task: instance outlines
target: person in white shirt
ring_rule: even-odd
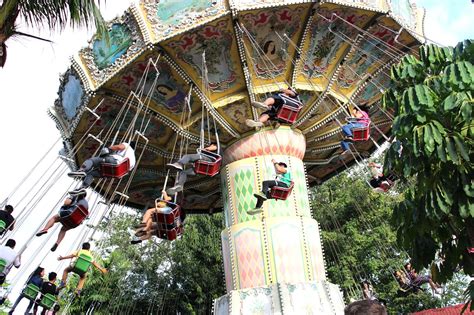
[[[13,266],[19,268],[21,264],[21,255],[18,255],[14,249],[16,245],[16,241],[12,239],[8,239],[5,245],[0,247],[0,260],[4,260],[5,264],[2,271],[0,266],[0,284],[4,283],[6,277],[10,271]]]
[[[132,170],[136,163],[135,152],[136,142],[131,140],[130,144],[126,142],[111,146],[97,157],[93,157],[85,160],[81,166],[77,171],[68,173],[68,176],[73,177],[79,177],[84,179],[82,185],[79,189],[69,192],[73,195],[82,194],[88,186],[89,187],[92,183],[94,178],[97,178],[101,176],[100,169],[100,165],[103,163],[119,164],[128,157],[130,165],[129,170]]]

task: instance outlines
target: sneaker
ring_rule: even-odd
[[[136,237],[135,237],[129,242],[134,245],[137,244],[141,243],[142,241],[142,240]]]
[[[253,215],[263,212],[263,208],[260,207],[260,208],[251,209],[247,211],[247,214],[252,215]]]
[[[73,171],[66,174],[70,177],[77,178],[77,177],[81,178],[86,176],[86,173],[82,171]]]
[[[70,191],[69,190],[69,194],[74,197],[74,196],[83,195],[81,194],[86,194],[87,192],[85,188],[81,188],[77,189],[74,190]]]
[[[177,185],[175,186],[170,188],[166,191],[168,195],[174,195],[179,192],[183,191],[183,186],[181,185]]]
[[[57,290],[61,290],[66,287],[66,283],[65,282],[61,280],[60,283],[60,284],[57,289]]]
[[[183,170],[183,166],[180,163],[176,162],[174,163],[170,163],[166,164],[167,167],[176,169],[181,171]]]
[[[246,125],[250,127],[262,127],[264,124],[263,123],[259,121],[256,121],[249,119],[246,120]]]
[[[251,103],[252,106],[259,109],[263,109],[268,110],[269,107],[263,103],[261,102],[260,102],[255,101]]]
[[[43,230],[39,231],[36,235],[38,237],[43,235],[47,233],[49,231],[45,230]]]
[[[351,136],[345,136],[344,139],[344,141],[348,142],[352,142],[353,141],[353,137]]]
[[[268,199],[266,195],[264,193],[260,192],[258,193],[254,193],[254,196],[257,198],[261,199],[266,200]]]
[[[53,252],[57,249],[58,245],[56,242],[51,249],[52,253]]]

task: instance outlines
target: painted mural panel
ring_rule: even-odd
[[[248,118],[252,118],[251,108],[247,99],[239,101],[220,107],[216,110],[236,129],[241,133],[246,132],[252,129],[245,124],[245,120]]]
[[[82,103],[84,95],[84,89],[80,80],[75,74],[71,73],[67,76],[61,95],[61,102],[65,117],[69,120],[72,120],[76,115]]]
[[[319,78],[320,80],[314,82],[326,81],[341,57],[343,50],[347,47],[346,38],[353,39],[358,33],[357,27],[351,26],[363,27],[368,21],[373,13],[365,11],[347,8],[343,8],[327,5],[316,8],[317,12],[309,29],[309,36],[306,40],[305,51],[307,52],[305,61],[302,65],[302,72],[308,78]],[[304,83],[301,77],[297,81]],[[340,19],[332,15],[335,14],[342,18]],[[335,20],[331,23],[331,18]]]
[[[263,248],[260,229],[252,227],[245,227],[233,232],[234,243],[237,262],[237,268],[239,283],[239,289],[256,287],[265,285],[265,272]]]
[[[243,290],[238,292],[240,299],[240,314],[265,315],[273,314],[277,314],[281,311],[278,306],[278,304],[273,303],[274,297],[278,297],[277,296],[276,292],[274,293],[273,287],[265,287],[261,288],[256,288],[249,290]]]
[[[179,117],[186,103],[186,98],[189,91],[189,87],[180,77],[170,64],[162,58],[157,62],[158,76],[154,91],[150,92],[154,82],[157,72],[154,67],[150,67],[147,71],[147,64],[152,55],[147,55],[139,61],[128,67],[107,84],[114,90],[120,93],[123,90],[132,90],[136,91],[142,88],[143,84],[139,86],[141,79],[145,72],[147,73],[145,80],[143,91],[143,95],[150,95],[155,104],[157,111],[167,114],[176,121]],[[193,94],[190,101],[194,112],[200,111],[201,101]]]
[[[365,106],[373,104],[376,101],[382,97],[381,91],[390,87],[390,77],[388,72],[383,72],[378,75],[373,79],[367,82],[367,84],[359,91],[354,99],[354,101],[356,104]]]
[[[297,43],[304,17],[306,16],[307,10],[307,6],[297,6],[295,7],[288,7],[272,8],[252,13],[243,14],[241,19],[244,33],[243,37],[245,42],[246,52],[249,54],[252,61],[251,69],[258,78],[269,80],[284,74],[289,70],[288,64],[294,52],[294,49],[290,42],[283,40],[285,33],[293,42]]]
[[[281,293],[284,301],[288,301],[285,305],[286,312],[293,315],[302,314],[312,315],[321,314],[332,314],[333,312],[331,305],[332,304],[325,291],[322,283],[308,282],[307,283],[285,284],[281,286]]]
[[[304,254],[301,245],[301,228],[297,219],[287,219],[283,222],[279,223],[276,222],[271,224],[268,228],[270,237],[271,251],[271,256],[274,260],[275,268],[275,277],[278,282],[305,282]]]
[[[208,20],[215,16],[226,12],[225,4],[224,0],[182,0],[178,1],[174,0],[141,0],[139,5],[144,9],[147,19],[151,26],[154,33],[155,42],[164,37],[168,37]]]
[[[242,83],[242,76],[238,58],[236,51],[236,44],[234,39],[231,20],[223,19],[187,33],[169,41],[164,44],[165,48],[170,51],[171,55],[175,56],[178,63],[187,70],[188,74],[197,82],[201,82],[202,75],[203,53],[205,51],[206,66],[208,71],[208,86],[211,91],[216,93],[225,91],[228,93],[235,89],[239,82]]]
[[[109,32],[109,43],[104,39],[96,39],[93,44],[92,49],[94,60],[98,68],[98,69],[102,70],[115,62],[119,58],[126,53],[127,49],[132,45],[132,36],[130,30],[126,24],[113,24]]]

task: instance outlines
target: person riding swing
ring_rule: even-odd
[[[58,291],[66,286],[68,274],[71,272],[75,273],[79,275],[80,279],[76,288],[75,292],[76,296],[80,296],[81,292],[86,280],[87,271],[88,271],[91,265],[100,270],[104,274],[108,272],[107,270],[94,261],[93,256],[90,250],[91,245],[87,242],[82,244],[82,249],[71,254],[66,256],[59,256],[58,261],[66,259],[71,259],[76,258],[74,262],[71,265],[64,269],[60,285]]]
[[[0,210],[0,236],[4,234],[8,230],[12,231],[14,229],[14,225],[15,219],[12,215],[13,210],[14,210],[13,206],[9,205],[6,205],[4,210]]]
[[[280,187],[289,188],[292,182],[291,178],[291,174],[287,168],[287,164],[283,162],[278,162],[274,159],[272,159],[276,174],[275,180],[267,180],[262,182],[262,191],[253,195],[257,198],[257,202],[255,208],[247,211],[248,214],[253,215],[259,213],[263,211],[262,207],[264,202],[268,199],[272,198],[271,193],[271,188],[276,186]]]
[[[370,119],[368,114],[365,110],[365,108],[359,107],[354,107],[351,111],[351,117],[349,118],[349,122],[345,125],[341,127],[344,137],[341,142],[342,154],[346,154],[349,150],[349,143],[356,140],[354,137],[353,130],[359,128],[368,128],[370,123]]]
[[[263,102],[252,102],[251,105],[256,108],[265,110],[260,116],[258,120],[256,121],[249,119],[246,120],[246,125],[250,127],[262,127],[269,120],[276,120],[279,118],[277,116],[280,109],[283,105],[287,104],[292,107],[301,107],[301,102],[299,98],[298,94],[294,88],[290,87],[280,89],[280,93],[275,94],[268,98]]]
[[[73,213],[73,212],[78,210],[87,213],[88,211],[88,203],[85,198],[87,194],[84,189],[84,191],[80,191],[75,195],[65,199],[63,206],[60,207],[59,213],[50,218],[47,222],[44,228],[36,234],[37,237],[41,236],[47,233],[50,228],[55,224],[62,221]],[[56,242],[50,250],[54,252],[65,237],[67,231],[76,226],[71,226],[63,223]]]
[[[182,191],[188,176],[195,176],[196,173],[193,167],[186,168],[184,167],[195,162],[201,160],[209,162],[214,162],[216,158],[220,157],[222,153],[218,152],[219,148],[216,142],[211,142],[211,144],[204,148],[200,152],[193,154],[186,154],[182,157],[176,162],[167,164],[167,167],[172,168],[178,170],[178,181],[176,185],[168,189],[167,192],[170,195],[174,195],[178,192]],[[208,152],[214,153],[213,155],[205,154],[206,150]]]
[[[81,188],[71,191],[71,193],[76,194],[82,192],[92,184],[94,178],[98,178],[102,176],[100,169],[101,163],[106,163],[118,165],[127,159],[129,162],[129,172],[133,169],[136,163],[135,152],[136,142],[131,140],[130,144],[125,142],[105,148],[101,150],[100,156],[90,158],[84,161],[80,168],[76,171],[67,173],[69,177],[79,178],[83,178]]]

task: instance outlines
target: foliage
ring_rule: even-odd
[[[226,293],[223,282],[223,268],[220,244],[220,235],[223,220],[221,214],[210,216],[189,216],[186,221],[185,232],[181,239],[173,242],[155,240],[147,242],[141,245],[130,245],[131,223],[135,221],[133,216],[126,214],[122,214],[113,220],[113,226],[103,226],[108,232],[104,239],[102,256],[107,256],[104,262],[110,273],[102,278],[99,271],[94,270],[86,283],[82,298],[73,302],[70,309],[73,314],[83,314],[90,308],[95,307],[95,314],[126,313],[140,314],[161,313],[206,314],[211,312],[213,300]]]
[[[62,29],[68,24],[74,27],[81,26],[89,26],[93,21],[99,34],[108,38],[106,24],[95,1],[61,0],[4,0],[0,6],[0,67],[3,67],[6,60],[6,47],[4,43],[11,37],[15,35],[24,35],[34,37],[17,31],[17,18],[20,17],[28,24],[32,26],[37,26],[44,25],[53,30],[58,28]]]
[[[408,258],[396,245],[396,235],[388,219],[391,215],[395,204],[401,200],[401,196],[396,194],[390,195],[373,193],[367,183],[360,179],[354,178],[342,174],[316,188],[312,196],[313,204],[318,206],[313,207],[315,219],[320,223],[328,275],[331,282],[336,283],[341,286],[347,301],[362,299],[361,284],[362,280],[370,280],[378,298],[386,302],[390,314],[403,313],[439,306],[440,301],[426,293],[411,294],[407,297],[398,297],[399,286],[392,274],[395,270],[400,270]]]
[[[398,65],[392,66],[391,75],[394,86],[386,92],[383,98],[384,106],[393,109],[396,117],[393,124],[393,135],[403,144],[403,152],[400,158],[393,147],[386,155],[385,166],[393,169],[405,181],[416,181],[405,191],[405,199],[397,206],[393,217],[398,228],[397,235],[403,247],[407,249],[412,257],[415,267],[428,266],[436,257],[440,257],[442,262],[433,274],[436,281],[444,282],[450,278],[460,265],[465,273],[472,276],[474,272],[473,255],[468,255],[467,248],[474,247],[474,183],[472,179],[473,144],[474,126],[472,118],[474,83],[474,42],[467,40],[458,44],[454,49],[450,47],[443,48],[432,45],[420,47],[419,57],[405,56]]]

